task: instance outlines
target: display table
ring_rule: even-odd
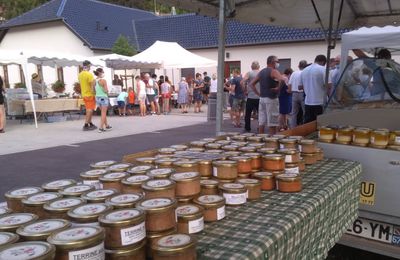
[[[35,105],[36,112],[39,113],[60,112],[65,111],[73,111],[80,110],[80,107],[78,105],[78,99],[72,99],[58,98],[56,99],[42,99],[36,100],[34,101]],[[23,105],[25,113],[33,113],[33,110],[32,105],[30,100],[25,100]]]
[[[197,249],[199,259],[320,259],[325,259],[328,252],[357,217],[358,209],[361,165],[356,162],[332,159],[326,159],[323,161],[308,167],[303,176],[303,191],[298,193],[282,193],[277,191],[263,192],[261,200],[246,203],[246,205],[237,207],[226,207],[227,214],[224,220],[205,225],[205,230],[197,235],[198,241]]]

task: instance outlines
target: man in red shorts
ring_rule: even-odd
[[[90,70],[91,63],[87,60],[83,62],[83,69],[80,73],[78,77],[80,83],[81,89],[81,94],[84,101],[85,106],[86,110],[85,124],[83,127],[83,131],[88,131],[97,129],[97,127],[92,123],[92,119],[93,111],[96,107],[95,96],[93,85],[94,78]]]

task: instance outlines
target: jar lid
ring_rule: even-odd
[[[389,135],[389,130],[387,129],[378,129],[371,131],[375,134],[385,135]]]
[[[189,147],[186,145],[171,145],[170,148],[172,148],[178,151],[182,151],[187,149]]]
[[[176,212],[178,218],[187,219],[199,218],[199,217],[203,216],[203,209],[196,205],[192,204],[186,204],[188,205],[184,205],[177,207]]]
[[[38,216],[30,213],[13,213],[0,217],[0,230],[4,230],[6,231],[10,230],[15,229],[20,226],[34,221],[38,219]]]
[[[300,144],[303,145],[315,145],[316,141],[315,143],[315,140],[309,139],[302,139],[301,141],[300,139]]]
[[[139,158],[134,159],[137,161],[137,162],[149,164],[153,164],[155,160],[155,158],[153,157],[141,157]]]
[[[333,130],[333,128],[329,126],[322,126],[317,129],[321,130]]]
[[[202,179],[204,180],[200,180],[200,184],[202,187],[206,187],[213,188],[217,187],[219,183],[217,180],[211,179]]]
[[[264,154],[263,157],[264,159],[269,160],[284,160],[284,155],[280,154]]]
[[[152,245],[152,249],[157,251],[158,254],[163,255],[169,255],[174,254],[185,251],[187,249],[195,245],[196,241],[195,241],[194,237],[191,236],[186,234],[172,234],[174,235],[170,235],[163,237],[158,240],[156,244]]]
[[[265,142],[269,142],[278,143],[278,142],[280,138],[274,137],[265,137],[264,140]]]
[[[6,198],[13,199],[21,199],[26,198],[31,195],[43,192],[43,189],[38,187],[28,186],[29,187],[25,187],[12,190],[8,191],[5,195]]]
[[[212,164],[213,161],[208,159],[202,159],[197,162],[201,165],[208,165]]]
[[[140,185],[146,181],[151,179],[151,177],[147,175],[135,175],[126,178],[121,181],[123,184],[132,185]]]
[[[279,149],[278,152],[286,155],[293,155],[299,153],[297,149],[289,148],[282,148],[284,149]]]
[[[371,130],[372,129],[363,127],[359,127],[355,129],[354,128],[354,132],[363,133],[367,134],[371,132]]]
[[[302,136],[290,136],[287,138],[298,140],[296,141],[300,141],[304,139],[304,137]]]
[[[261,153],[255,152],[250,152],[248,153],[244,153],[243,156],[249,157],[253,159],[257,159],[261,158],[262,154],[261,156]]]
[[[66,187],[76,184],[76,181],[72,179],[62,179],[60,180],[52,181],[44,184],[43,183],[42,188],[47,191],[57,191]]]
[[[137,205],[137,208],[144,210],[147,212],[154,212],[163,211],[170,208],[176,207],[177,202],[175,199],[167,198],[153,198],[155,199],[151,199],[145,200],[141,202]]]
[[[79,206],[68,211],[68,216],[72,218],[73,219],[90,219],[95,218],[97,221],[97,217],[111,210],[112,210],[112,206],[104,203],[89,203],[91,204],[87,204]]]
[[[12,244],[0,249],[0,260],[19,260],[23,259],[25,260],[32,259],[39,260],[54,259],[55,253],[55,247],[47,242],[35,241],[31,241],[29,242],[23,242]]]
[[[82,195],[82,198],[89,200],[92,200],[101,199],[99,200],[110,197],[116,194],[118,194],[117,190],[113,189],[101,189],[97,190],[91,191]]]
[[[285,164],[285,168],[291,168],[298,167],[299,163],[297,162],[288,162],[286,163]]]
[[[150,191],[159,190],[163,190],[173,188],[175,187],[175,182],[171,180],[167,179],[155,179],[153,180],[149,180],[142,184],[142,188],[145,190]]]
[[[217,149],[221,148],[222,144],[214,143],[209,143],[205,145],[206,148]]]
[[[338,132],[348,132],[346,133],[352,132],[354,128],[350,127],[339,127],[338,130]]]
[[[218,140],[215,138],[203,138],[202,141],[209,142],[214,142]]]
[[[246,135],[235,135],[230,138],[233,140],[245,141],[247,137]]]
[[[101,177],[100,176],[100,181],[103,182],[117,182],[124,178],[128,176],[129,175],[125,172],[114,172],[106,174]]]
[[[128,173],[135,174],[144,174],[148,171],[154,168],[152,167],[154,166],[148,165],[139,165],[141,166],[136,166],[131,168],[127,170]]]
[[[83,226],[79,227],[76,227],[54,233],[48,238],[48,242],[52,244],[57,246],[57,249],[61,249],[64,250],[80,248],[99,243],[104,240],[104,229],[100,227],[88,226]]]
[[[266,145],[265,144],[260,142],[261,143],[250,143],[246,146],[249,147],[253,147],[257,149],[262,148]]]
[[[42,205],[50,201],[52,201],[62,197],[62,195],[58,193],[54,192],[44,192],[36,194],[35,194],[26,198],[27,199],[23,199],[22,202],[25,205]]]
[[[297,174],[285,173],[286,174],[281,174],[276,176],[276,179],[280,181],[288,182],[292,182],[301,180],[301,176]]]
[[[222,146],[223,151],[224,150],[231,151],[235,151],[239,149],[239,146],[234,145],[230,144],[232,145],[228,145]]]
[[[271,172],[267,172],[263,171],[265,172],[257,172],[253,173],[253,177],[261,179],[270,179],[274,178],[274,174]]]
[[[288,138],[282,138],[284,139],[280,139],[279,142],[282,144],[296,144],[297,142],[297,140],[296,139]]]
[[[238,183],[223,183],[225,184],[221,184],[219,187],[222,191],[237,192],[245,192],[247,190],[244,184]]]
[[[231,141],[227,140],[218,140],[214,143],[217,143],[223,145],[227,145],[231,143]]]
[[[108,167],[107,170],[114,172],[118,172],[127,170],[127,169],[133,165],[126,163],[118,163],[120,164],[115,164]]]
[[[19,240],[19,236],[17,234],[9,232],[0,232],[0,247],[2,247],[11,244],[15,243]]]
[[[168,178],[171,174],[175,172],[176,171],[172,168],[161,168],[159,169],[155,169],[151,170],[146,174],[149,176],[155,178]]]
[[[46,220],[41,220],[18,228],[16,232],[19,235],[25,240],[41,240],[48,239],[46,238],[52,234],[50,233],[64,229],[65,229],[71,226],[71,224],[69,221],[62,219],[44,219]]]
[[[158,150],[159,153],[164,154],[172,154],[176,152],[176,149],[172,148],[162,148]]]
[[[274,138],[283,139],[287,137],[286,135],[280,134],[276,134],[272,136]]]
[[[244,152],[255,152],[257,148],[255,147],[250,146],[247,146],[239,148],[239,151]]]
[[[194,199],[194,202],[204,207],[215,206],[224,205],[225,203],[225,199],[223,196],[215,195],[204,195]]]
[[[157,159],[155,162],[156,165],[169,166],[170,166],[175,162],[179,160],[178,158],[160,158],[162,159]]]
[[[242,156],[235,156],[231,157],[228,159],[233,160],[239,162],[247,162],[251,161],[251,158],[250,157]]]
[[[206,149],[198,147],[197,147],[194,147],[187,149],[187,151],[196,152],[202,152]]]
[[[190,142],[191,147],[192,146],[199,147],[203,147],[209,142],[203,141],[194,141]]]
[[[197,165],[198,165],[198,161],[196,160],[185,160],[181,161],[175,161],[173,164],[174,166],[179,167],[193,167]]]
[[[242,179],[238,179],[237,182],[246,186],[257,186],[261,185],[261,182],[258,180],[256,179],[244,178]]]
[[[272,148],[264,147],[257,150],[257,151],[264,154],[275,154],[277,150],[276,148]]]
[[[314,157],[318,154],[316,152],[314,153],[301,153],[301,157]]]
[[[227,157],[237,156],[241,155],[241,152],[239,151],[225,151],[223,155]]]
[[[0,207],[0,216],[11,213],[12,211],[12,210],[6,207]]]
[[[83,184],[77,184],[79,185],[70,186],[58,192],[61,194],[65,196],[79,196],[84,193],[87,192],[95,190],[95,187],[91,185]]]
[[[219,167],[217,166],[230,167],[237,167],[237,162],[232,160],[221,160],[219,161],[215,161],[213,162],[213,166]]]
[[[93,169],[95,170],[91,170],[84,172],[83,172],[79,175],[82,177],[100,177],[102,175],[106,174],[108,171],[104,169]]]
[[[254,142],[259,142],[263,141],[263,137],[259,136],[250,136],[246,138],[248,139],[246,140]]]
[[[191,181],[195,180],[200,179],[200,175],[199,172],[183,172],[181,173],[176,173],[172,174],[170,178],[175,181],[178,182]]]
[[[99,219],[100,224],[101,222],[101,226],[114,226],[130,224],[140,222],[144,222],[145,214],[143,210],[134,208],[129,208],[131,209],[123,209],[115,210],[100,216]]]
[[[65,212],[74,207],[81,205],[85,203],[85,200],[81,198],[75,197],[71,197],[67,198],[64,198],[55,200],[44,205],[44,208],[45,210],[55,212],[53,211],[60,212]]]
[[[107,203],[113,206],[129,205],[133,203],[136,203],[142,200],[143,198],[143,194],[139,193],[125,193],[127,194],[123,194],[117,195],[107,199],[106,203]]]
[[[143,239],[142,241],[129,246],[125,246],[122,248],[117,249],[115,250],[105,249],[106,257],[106,259],[111,259],[128,258],[136,255],[138,251],[142,249],[146,244],[146,239]]]
[[[91,162],[90,167],[95,168],[106,168],[112,165],[117,163],[116,161],[110,160],[105,160],[107,161],[102,161],[94,163],[92,163]]]

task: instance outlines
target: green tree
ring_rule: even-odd
[[[129,42],[128,38],[122,35],[119,35],[112,48],[112,52],[118,54],[128,56],[132,56],[136,54],[137,52],[135,46],[131,45]]]

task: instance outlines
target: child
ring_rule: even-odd
[[[134,115],[135,96],[135,93],[132,87],[129,87],[128,90],[128,111],[130,115]]]
[[[128,92],[127,94],[126,89],[122,89],[122,92],[118,95],[117,99],[119,115],[121,117],[122,115],[126,116],[126,102],[127,104]]]
[[[169,108],[171,93],[171,86],[167,81],[163,81],[161,85],[161,91],[163,103],[163,110],[165,116],[168,112],[169,114]]]

